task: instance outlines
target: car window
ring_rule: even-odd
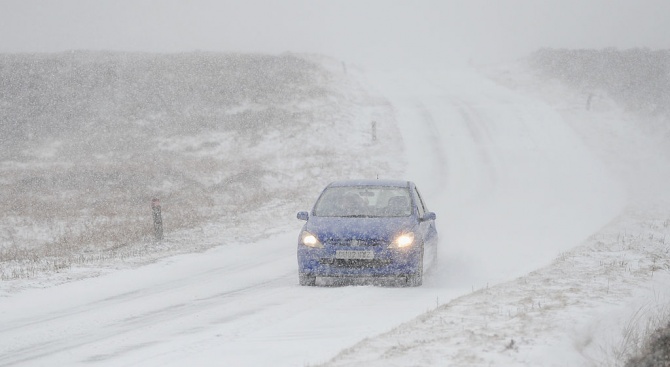
[[[335,186],[326,188],[316,203],[313,211],[315,216],[334,217],[398,217],[411,215],[411,203],[409,189],[402,187],[374,186]]]
[[[427,211],[427,209],[417,189],[416,186],[414,191],[416,196],[417,207],[419,212],[419,217],[423,217]]]

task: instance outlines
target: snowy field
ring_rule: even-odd
[[[275,141],[255,148],[256,159],[267,161],[285,143],[298,149],[302,140],[312,149],[317,138],[339,146],[327,167],[314,167],[306,171],[328,183],[333,169],[345,178],[358,177],[403,178],[416,181],[436,219],[440,240],[439,259],[420,288],[348,287],[326,288],[297,286],[295,245],[301,224],[289,209],[260,229],[257,221],[238,221],[236,234],[215,223],[190,231],[179,231],[171,240],[204,250],[162,258],[141,266],[127,266],[119,258],[100,266],[76,266],[57,274],[3,281],[0,305],[0,366],[16,365],[267,366],[620,366],[643,330],[661,319],[669,300],[670,198],[662,185],[669,180],[668,149],[653,131],[646,131],[605,96],[596,97],[590,110],[584,108],[585,96],[554,83],[532,78],[523,66],[432,71],[342,69],[339,63],[321,58],[346,109],[332,123],[296,132],[289,142]],[[290,168],[301,161],[293,155],[281,168],[288,178],[275,180],[275,184],[300,182]],[[278,200],[264,204],[275,214],[276,207],[296,210],[295,205]],[[368,132],[373,119],[381,129],[378,141],[372,144]],[[295,198],[307,210],[319,190]]]

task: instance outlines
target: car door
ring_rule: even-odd
[[[427,269],[427,265],[432,263],[437,257],[437,233],[434,220],[421,221],[425,214],[429,212],[418,190],[415,185],[413,192],[414,200],[417,207],[419,220],[419,229],[421,233],[421,237],[424,244],[424,269]]]

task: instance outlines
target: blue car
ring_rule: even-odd
[[[332,182],[324,189],[310,212],[299,212],[296,218],[306,221],[299,236],[297,252],[300,285],[367,284],[384,284],[391,283],[406,286],[421,286],[424,270],[436,258],[438,237],[435,227],[435,213],[429,211],[414,183],[409,181],[371,180],[349,180]]]

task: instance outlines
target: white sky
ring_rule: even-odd
[[[476,62],[503,60],[522,56],[539,47],[569,47],[573,48],[632,47],[670,48],[670,0],[456,0],[428,1],[359,0],[343,1],[308,0],[194,0],[0,0],[0,52],[53,52],[76,49],[169,52],[201,50],[205,51],[306,52],[320,53],[356,62],[434,63],[448,61],[462,62],[472,58]]]

